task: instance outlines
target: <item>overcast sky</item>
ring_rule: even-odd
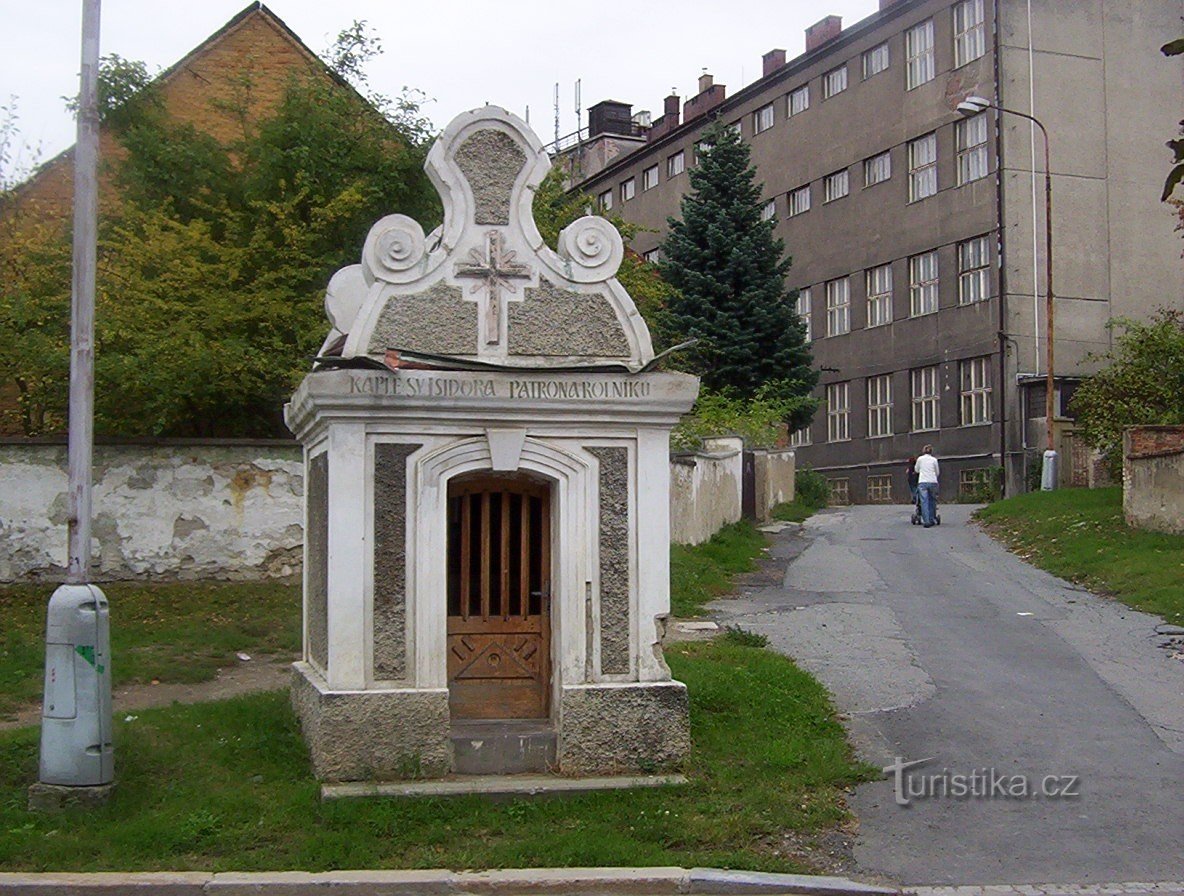
[[[545,144],[554,138],[554,84],[560,84],[560,134],[576,130],[574,83],[580,79],[583,108],[610,97],[660,115],[663,98],[672,87],[685,99],[696,92],[697,78],[705,68],[732,93],[759,77],[762,53],[774,48],[787,49],[790,59],[804,51],[803,29],[828,14],[840,15],[848,27],[878,9],[878,0],[699,0],[581,0],[574,2],[439,0],[271,0],[266,4],[318,54],[330,45],[338,32],[359,18],[369,22],[383,41],[386,52],[369,67],[372,89],[395,96],[405,85],[423,90],[432,99],[425,111],[440,129],[456,114],[490,101],[523,116],[529,106],[530,122]],[[61,97],[78,93],[81,0],[0,0],[0,104],[16,97],[21,143],[38,149],[42,162],[74,142],[74,126]],[[246,0],[103,0],[101,52],[146,62],[151,73],[170,66],[248,5]]]

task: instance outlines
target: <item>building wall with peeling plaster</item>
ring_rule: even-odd
[[[301,447],[282,444],[203,444],[95,446],[93,542],[97,581],[130,579],[164,581],[195,579],[252,580],[298,578],[301,569],[303,480]],[[67,482],[67,448],[62,444],[0,444],[0,582],[61,580],[66,562]]]
[[[302,568],[303,481],[300,446],[285,443],[203,444],[95,446],[93,539],[97,581],[297,580]],[[62,580],[66,566],[67,452],[65,444],[0,443],[0,583]],[[714,440],[709,451],[671,457],[671,531],[673,543],[698,544],[741,517],[741,441]],[[792,451],[778,459],[792,483]],[[770,507],[786,498],[777,489],[757,489],[769,492]],[[785,472],[770,470],[770,479],[785,480]]]

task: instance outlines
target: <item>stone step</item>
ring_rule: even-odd
[[[464,775],[498,775],[544,773],[554,769],[556,758],[556,733],[547,720],[484,720],[453,723],[451,735],[454,752],[454,773]]]

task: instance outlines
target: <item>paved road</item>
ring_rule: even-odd
[[[863,757],[878,766],[933,757],[930,762],[902,774],[912,791],[954,789],[957,774],[970,792],[993,791],[994,797],[923,796],[898,806],[891,777],[858,788],[852,806],[861,821],[855,856],[862,872],[909,885],[1180,880],[1184,869],[1184,663],[1159,645],[1167,639],[1154,633],[1159,619],[1097,597],[1022,563],[969,523],[969,507],[945,505],[942,526],[926,530],[909,524],[907,507],[870,506],[828,510],[808,521],[801,534],[781,533],[772,551],[790,560],[782,583],[711,605],[721,621],[758,631],[828,685]],[[997,781],[1019,788],[1018,774],[1041,790],[1044,776],[1077,776],[1078,797],[1054,799],[999,798]]]

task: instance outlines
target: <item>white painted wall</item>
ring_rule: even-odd
[[[282,443],[179,444],[96,446],[94,548],[99,580],[135,579],[165,581],[204,579],[243,580],[296,579],[301,569],[303,474],[300,446]],[[0,582],[61,580],[66,562],[67,471],[65,445],[0,444]],[[738,438],[711,441],[706,452],[676,455],[670,462],[671,542],[698,545],[720,528],[741,518],[741,444]]]
[[[95,450],[94,507],[94,553],[98,579],[218,579],[243,580],[296,577],[301,567],[303,479],[301,448],[283,443],[194,444],[97,446]],[[0,582],[61,579],[66,561],[67,477],[65,445],[0,444]]]

